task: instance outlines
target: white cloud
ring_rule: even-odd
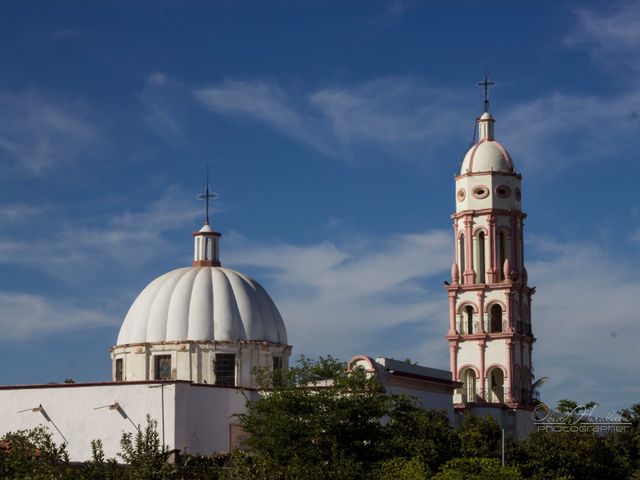
[[[24,293],[0,292],[0,328],[3,340],[21,340],[38,336],[42,336],[54,332],[75,329],[83,329],[102,326],[116,326],[119,320],[101,311],[73,305],[69,300],[55,300],[38,295]]]
[[[101,275],[104,269],[117,265],[118,269],[128,270],[140,268],[159,256],[166,255],[172,248],[171,243],[167,241],[164,234],[181,227],[187,228],[201,214],[188,199],[192,198],[171,187],[165,195],[153,203],[145,210],[137,212],[125,212],[114,215],[105,222],[95,222],[86,226],[70,225],[63,221],[50,222],[46,231],[37,236],[33,235],[29,236],[27,241],[16,239],[14,233],[7,231],[4,237],[0,236],[0,264],[10,264],[22,267],[34,267],[66,282],[77,283]],[[186,257],[191,250],[188,245],[184,250]]]
[[[454,139],[462,137],[459,126],[466,122],[460,113],[461,99],[448,88],[434,88],[423,82],[410,77],[396,77],[375,80],[351,87],[340,87],[320,89],[301,96],[294,97],[276,84],[263,81],[243,81],[231,80],[195,91],[194,95],[197,101],[216,113],[246,116],[264,122],[280,132],[308,145],[325,154],[353,159],[353,148],[376,148],[400,158],[408,155],[414,160],[426,160],[429,154],[445,146]],[[472,129],[472,119],[467,119],[467,123]]]
[[[298,110],[284,90],[276,85],[261,81],[228,80],[223,83],[194,91],[194,98],[201,104],[214,112],[222,114],[245,115],[266,123],[282,133],[290,136],[328,155],[335,155],[334,151],[327,140],[321,122],[310,113]]]
[[[256,267],[261,270],[260,279],[268,285],[287,323],[290,340],[297,353],[316,354],[332,353],[343,358],[359,353],[392,355],[445,366],[447,347],[433,348],[442,342],[441,336],[446,328],[446,298],[440,289],[441,281],[449,267],[449,234],[445,232],[428,232],[420,234],[394,235],[348,245],[325,243],[303,246],[283,244],[277,245],[257,246],[235,239],[226,257],[229,264]],[[433,329],[438,333],[435,338],[415,339],[405,327],[414,326],[416,322],[426,324],[425,330]],[[394,337],[404,337],[405,343],[386,342],[381,336],[391,330]],[[377,351],[362,351],[373,347]],[[444,317],[443,326],[437,323]]]
[[[162,72],[153,72],[147,79],[146,83],[139,96],[144,111],[143,118],[149,127],[166,141],[174,145],[182,145],[185,141],[185,134],[183,128],[183,107],[185,102],[182,96],[183,92],[179,83]]]
[[[19,93],[3,91],[0,94],[0,162],[16,165],[35,174],[41,174],[60,164],[77,157],[99,138],[97,129],[88,118],[85,106],[75,103],[64,103],[34,91]]]
[[[598,162],[624,162],[627,156],[625,152],[634,145],[638,147],[640,143],[637,139],[640,132],[640,123],[637,116],[640,111],[640,90],[634,90],[617,96],[603,97],[572,95],[556,93],[530,101],[517,104],[503,112],[497,119],[496,136],[509,149],[519,170],[534,171],[544,170],[557,173],[570,165]]]
[[[440,162],[445,154],[455,169],[457,158],[450,158],[452,145],[459,145],[460,159],[471,137],[474,113],[466,111],[472,102],[473,89],[461,94],[450,88],[433,86],[422,80],[411,77],[394,77],[374,80],[358,85],[319,89],[295,98],[277,85],[261,81],[230,81],[195,92],[195,98],[209,109],[219,114],[230,114],[252,118],[263,122],[277,130],[328,155],[359,161],[383,153],[394,159],[424,163]],[[517,168],[532,172],[559,173],[571,165],[625,159],[624,153],[631,144],[640,147],[638,131],[640,127],[640,89],[608,97],[576,95],[557,92],[513,105],[497,113],[496,137],[507,147],[514,158]]]
[[[637,370],[637,346],[640,341],[638,327],[638,310],[634,300],[640,297],[640,281],[631,261],[626,261],[605,250],[601,246],[585,242],[560,243],[547,238],[528,238],[537,260],[528,262],[529,278],[539,286],[533,301],[534,332],[538,338],[534,350],[537,376],[550,376],[550,382],[543,390],[554,402],[561,398],[572,397],[579,401],[600,401],[616,408],[630,405],[634,398],[630,393],[620,393],[625,387],[640,384],[640,375]]]
[[[47,211],[47,208],[43,206],[30,205],[22,203],[6,203],[4,204],[0,204],[0,228],[4,227],[10,224],[16,224],[28,222]]]
[[[640,74],[640,31],[637,26],[640,22],[640,3],[629,1],[613,3],[609,8],[587,9],[580,9],[576,11],[577,26],[575,30],[569,33],[565,39],[566,44],[573,47],[586,47],[594,59],[606,67],[615,70],[622,69],[628,73]]]
[[[447,277],[452,254],[450,232],[432,231],[420,234],[392,235],[347,245],[326,242],[302,246],[289,244],[253,245],[234,235],[227,239],[230,253],[225,256],[229,264],[257,270],[257,279],[267,286],[284,317],[295,352],[316,355],[330,353],[345,359],[359,353],[409,358],[428,366],[448,368],[448,346],[443,337],[448,326],[448,302],[440,283]],[[563,243],[544,237],[530,237],[528,243],[532,259],[528,261],[529,280],[538,287],[533,302],[533,329],[538,340],[534,346],[534,363],[537,377],[547,376],[551,379],[543,389],[543,398],[553,403],[565,396],[580,401],[597,400],[607,408],[620,408],[632,404],[635,393],[628,388],[640,383],[635,347],[640,343],[636,298],[640,298],[640,280],[629,263],[622,262],[595,244],[584,242]]]

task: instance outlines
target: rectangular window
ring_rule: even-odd
[[[229,386],[235,386],[235,374],[236,354],[216,354],[214,363],[215,383],[216,385]]]
[[[273,382],[274,386],[279,386],[283,384],[283,358],[281,357],[275,356],[272,358],[273,362]]]
[[[283,366],[283,361],[282,357],[278,357],[274,356],[273,359],[273,368],[274,372],[282,372]]]
[[[122,382],[124,378],[123,377],[123,359],[116,359],[115,364],[115,381],[118,382]]]
[[[171,355],[158,355],[154,357],[154,380],[171,380]]]

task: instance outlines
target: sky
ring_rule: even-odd
[[[486,70],[497,85],[490,92],[497,139],[506,146],[523,178],[523,207],[526,212],[525,253],[530,284],[538,287],[533,302],[535,377],[549,377],[540,394],[551,405],[561,398],[599,402],[602,415],[640,401],[639,321],[640,171],[640,5],[636,2],[380,1],[160,2],[5,1],[0,4],[0,349],[3,353],[0,385],[110,379],[109,349],[115,342],[121,321],[138,293],[156,276],[191,263],[192,232],[202,226],[203,208],[195,196],[203,190],[205,165],[212,166],[211,186],[220,196],[214,203],[213,226],[222,233],[222,263],[256,278],[271,294],[285,320],[294,357],[330,354],[345,360],[357,354],[408,359],[430,367],[448,368],[448,304],[444,284],[454,255],[450,214],[455,210],[454,175],[473,136],[475,118],[482,112],[482,94],[477,85]]]

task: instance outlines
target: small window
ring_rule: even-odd
[[[215,377],[215,384],[225,386],[235,386],[235,374],[236,354],[216,354],[215,357],[214,369]]]
[[[154,357],[154,380],[171,380],[171,355],[158,355]]]
[[[510,188],[508,186],[504,185],[499,185],[496,189],[496,194],[501,198],[505,198],[509,196],[511,192]]]
[[[482,185],[475,187],[472,192],[473,196],[479,199],[481,199],[486,198],[489,194],[489,190],[486,186]]]
[[[520,201],[521,199],[521,192],[520,188],[516,188],[515,191],[515,197],[517,201]]]
[[[124,378],[123,377],[123,359],[116,359],[115,364],[115,381],[118,382],[122,382]]]
[[[460,188],[457,192],[457,195],[458,201],[463,202],[466,197],[466,192],[464,188]]]

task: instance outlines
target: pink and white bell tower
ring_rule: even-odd
[[[455,178],[456,191],[455,195],[456,209],[453,218],[455,260],[451,270],[451,283],[445,287],[448,292],[450,312],[447,338],[450,350],[450,366],[454,379],[463,384],[454,397],[454,403],[458,409],[528,410],[532,402],[532,346],[535,340],[531,327],[531,298],[536,289],[527,286],[527,272],[524,264],[523,221],[527,216],[521,209],[521,175],[516,172],[513,162],[507,151],[494,137],[494,120],[489,111],[487,87],[492,84],[486,77],[481,84],[485,90],[485,112],[477,119],[478,141],[465,154],[460,173]]]

